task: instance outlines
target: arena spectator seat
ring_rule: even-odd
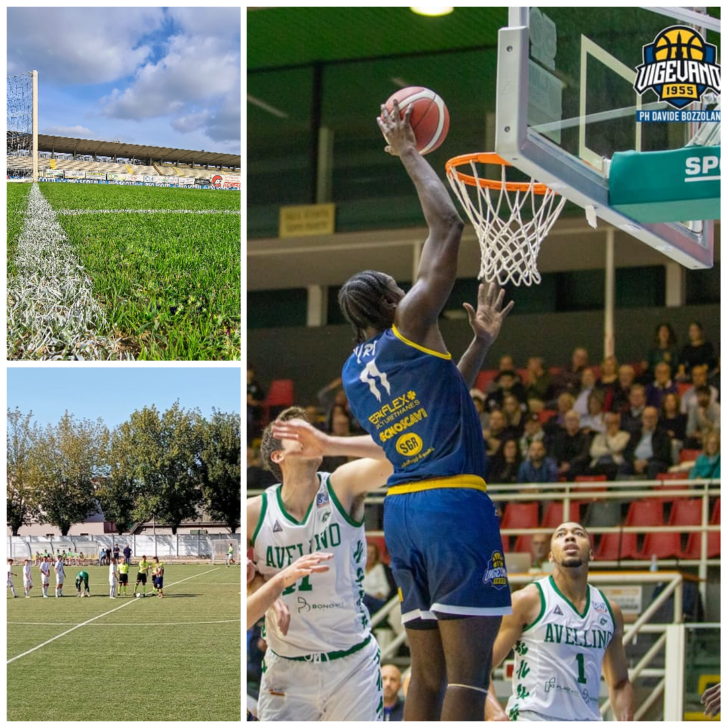
[[[679,457],[679,463],[696,461],[702,452],[702,449],[685,449],[680,450]]]
[[[563,503],[556,501],[550,501],[547,506],[541,525],[542,528],[555,528],[564,522],[563,513]],[[569,507],[569,516],[568,520],[572,522],[580,523],[580,507],[581,503],[576,501],[571,501]]]
[[[379,549],[380,561],[388,566],[390,563],[390,556],[388,553],[386,546],[386,541],[384,536],[375,536],[367,534],[367,543],[373,543],[377,545]]]
[[[506,505],[500,525],[501,529],[519,529],[519,530],[539,528],[539,504],[536,502],[511,502]],[[504,551],[510,551],[510,537],[503,536]]]
[[[281,411],[293,405],[294,401],[294,383],[292,379],[279,379],[271,382],[268,392],[268,396],[263,404],[263,412],[264,424],[270,422],[271,418],[275,418]]]

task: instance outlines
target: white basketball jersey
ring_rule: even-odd
[[[559,590],[552,575],[535,582],[541,596],[541,610],[536,620],[525,628],[520,639],[515,646],[515,667],[513,677],[513,693],[508,702],[506,710],[511,720],[517,720],[520,711],[531,711],[552,720],[602,720],[599,710],[600,681],[604,654],[615,632],[615,623],[608,601],[600,591],[591,585],[587,585],[587,599],[583,614],[579,614],[574,606]]]
[[[319,551],[333,554],[333,558],[326,562],[330,569],[324,573],[314,573],[283,590],[282,598],[290,610],[291,618],[287,636],[282,636],[270,611],[266,614],[265,635],[269,646],[276,654],[286,657],[299,657],[310,654],[345,651],[363,642],[370,634],[370,620],[368,611],[362,601],[364,594],[362,585],[367,551],[363,522],[354,521],[339,503],[326,473],[318,473],[320,487],[301,523],[287,513],[282,501],[280,484],[269,487],[262,496],[261,514],[253,540],[256,569],[267,578],[276,574],[304,555]]]

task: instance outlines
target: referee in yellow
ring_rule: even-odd
[[[143,555],[138,565],[138,572],[136,584],[134,588],[134,595],[136,596],[137,592],[137,588],[141,583],[142,587],[142,596],[146,596],[146,592],[147,574],[152,565],[146,560],[146,556]]]

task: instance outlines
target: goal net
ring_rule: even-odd
[[[212,541],[212,556],[211,563],[216,564],[226,563],[229,548],[232,546],[233,552],[232,557],[234,561],[235,565],[239,565],[240,561],[239,556],[239,544],[237,540],[232,540],[228,539],[224,540],[220,539],[216,539]]]
[[[37,153],[37,108],[38,74],[33,71],[13,76],[7,77],[7,150],[8,174],[12,177],[28,178],[37,181],[38,160]]]

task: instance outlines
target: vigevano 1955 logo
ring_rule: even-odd
[[[720,94],[721,72],[720,66],[717,62],[717,47],[707,42],[695,28],[675,25],[661,31],[651,43],[643,46],[643,63],[636,68],[637,73],[633,89],[640,95],[651,89],[655,92],[659,99],[678,109],[682,109],[689,104],[700,100],[708,88]]]

